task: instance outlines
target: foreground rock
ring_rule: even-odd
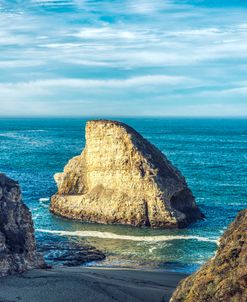
[[[203,218],[203,215],[197,206],[193,196],[182,175],[166,158],[160,151],[146,140],[132,128],[122,123],[113,121],[98,120],[88,122],[86,128],[86,146],[81,155],[72,158],[65,167],[64,172],[54,175],[58,188],[57,194],[52,197],[50,210],[54,213],[69,218],[101,223],[109,223],[128,224],[138,226],[167,227],[185,227],[190,223]]]
[[[202,302],[206,301],[217,302],[221,301],[224,302],[243,302],[247,301],[247,209],[240,213],[224,234],[220,241],[220,245],[218,250],[216,256],[209,261],[197,272],[180,283],[171,300],[171,302]]]
[[[4,174],[0,173],[0,276],[16,273],[20,273],[32,268],[39,268],[44,266],[44,262],[42,257],[36,251],[33,225],[30,212],[21,199],[21,192],[18,183],[7,177]]]

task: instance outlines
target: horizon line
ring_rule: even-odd
[[[17,118],[31,118],[33,119],[38,118],[36,119],[43,118],[58,118],[56,119],[63,118],[104,118],[102,119],[109,118],[172,118],[183,118],[187,119],[191,118],[200,119],[208,118],[213,119],[247,119],[247,115],[240,116],[234,115],[236,116],[227,115],[223,116],[219,115],[219,116],[214,115],[196,116],[191,115],[186,116],[180,115],[132,115],[8,115],[1,116],[0,114],[0,119]]]

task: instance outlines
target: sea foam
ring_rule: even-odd
[[[39,202],[46,202],[50,200],[50,198],[39,198]]]
[[[85,237],[89,237],[107,239],[124,240],[140,242],[161,242],[177,240],[195,240],[203,242],[211,242],[217,244],[218,244],[218,239],[189,235],[173,235],[175,236],[170,235],[164,236],[165,235],[155,236],[141,236],[121,235],[117,234],[108,232],[92,231],[69,231],[55,230],[37,229],[38,232],[53,234],[55,234],[61,236],[68,236]]]

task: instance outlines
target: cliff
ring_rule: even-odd
[[[30,212],[21,199],[21,193],[20,188],[17,182],[5,176],[4,174],[0,173],[0,276],[8,275],[9,274],[22,272],[31,268],[36,268],[44,266],[43,258],[36,252],[36,250],[33,225]]]
[[[208,261],[199,271],[182,281],[173,295],[171,302],[204,302],[208,301],[215,302],[243,302],[247,301],[247,209],[240,213],[224,234],[220,241],[220,245],[215,257]]]
[[[86,145],[81,155],[72,158],[65,167],[64,172],[54,175],[59,191],[52,197],[50,209],[54,213],[69,218],[101,223],[109,223],[128,224],[136,226],[169,227],[184,227],[198,219],[202,219],[203,215],[197,206],[193,196],[183,176],[167,159],[158,149],[146,140],[132,128],[120,122],[101,120],[87,122],[86,130]]]

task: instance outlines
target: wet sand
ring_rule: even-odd
[[[32,270],[21,275],[9,276],[0,279],[0,302],[75,302],[79,301],[88,302],[111,302],[113,301],[126,302],[148,301],[153,302],[167,302],[180,280],[187,276],[184,274],[161,271],[155,271],[120,269],[96,268],[74,267],[72,268],[57,268],[42,270]]]

